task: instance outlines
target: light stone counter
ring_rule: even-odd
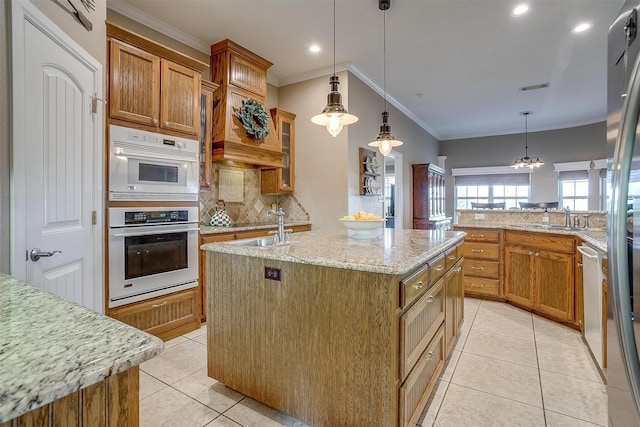
[[[374,237],[369,240],[357,240],[350,237],[353,232],[343,229],[326,229],[291,234],[291,244],[265,248],[241,246],[225,242],[202,245],[201,249],[211,251],[316,265],[389,274],[404,274],[423,264],[441,252],[463,240],[465,233],[452,231],[379,229],[372,232]]]
[[[163,348],[163,343],[160,339],[108,317],[94,312],[0,273],[0,422],[10,420],[54,401],[66,395],[101,381],[107,377],[127,370],[159,354]]]
[[[471,221],[471,222],[455,224],[454,227],[467,227],[480,228],[503,229],[545,233],[571,235],[576,236],[580,238],[595,248],[605,253],[607,252],[607,229],[595,229],[573,228],[549,227],[536,224],[513,224],[497,223],[478,221]]]
[[[237,226],[225,227],[215,227],[208,225],[200,225],[200,234],[203,235],[223,233],[239,231],[246,231],[264,229],[275,229],[278,227],[277,223],[260,223],[256,224],[250,224]],[[309,221],[291,221],[285,223],[285,228],[294,226],[303,225],[309,225],[313,224]]]

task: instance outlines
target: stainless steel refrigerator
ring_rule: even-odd
[[[609,162],[608,174],[611,193],[609,211],[608,260],[609,282],[607,316],[607,385],[609,413],[609,426],[622,427],[640,427],[640,359],[638,351],[640,336],[640,131],[639,123],[640,109],[640,35],[637,28],[640,0],[625,1],[618,17],[609,30],[608,45],[608,102],[607,139]]]

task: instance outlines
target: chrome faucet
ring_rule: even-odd
[[[565,227],[567,228],[571,228],[571,212],[569,207],[568,206],[564,208],[563,211],[565,214]]]
[[[270,217],[272,215],[276,215],[278,218],[278,231],[269,231],[269,234],[274,235],[273,241],[274,245],[277,244],[285,244],[289,242],[288,234],[294,230],[288,229],[284,230],[284,222],[286,214],[281,207],[277,211],[271,210],[267,211],[267,217]]]

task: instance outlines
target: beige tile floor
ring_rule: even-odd
[[[465,322],[450,359],[432,395],[430,404],[422,415],[418,426],[482,427],[515,426],[582,427],[607,425],[607,402],[606,389],[578,332],[506,304],[465,298]],[[303,422],[267,407],[226,387],[206,375],[206,325],[197,330],[165,343],[165,351],[159,356],[140,365],[140,426],[214,427],[241,426],[249,427],[288,426],[307,426]]]

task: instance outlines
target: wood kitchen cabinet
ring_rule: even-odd
[[[432,163],[412,164],[413,176],[413,229],[450,229],[451,225],[451,218],[447,218],[445,214],[445,170]]]
[[[574,319],[575,259],[575,238],[559,235],[540,233],[531,233],[507,230],[505,237],[505,299],[521,307],[535,311],[557,321],[573,323]]]
[[[464,318],[464,289],[462,267],[463,260],[460,260],[455,266],[449,269],[443,280],[446,291],[445,342],[446,353],[449,354],[452,349],[463,322]]]
[[[111,123],[156,132],[181,134],[193,137],[198,136],[200,120],[200,91],[201,73],[207,68],[207,64],[202,63],[126,30],[111,23],[107,23],[107,32],[109,47],[109,115]]]
[[[212,145],[213,141],[212,137],[213,127],[213,111],[214,93],[219,86],[214,83],[203,79],[201,83],[200,106],[200,130],[199,134],[200,148],[200,189],[211,189],[212,152]]]
[[[200,327],[200,309],[198,287],[162,296],[109,309],[109,315],[125,323],[156,336],[166,341],[187,333]]]
[[[465,259],[464,288],[465,295],[473,297],[503,300],[503,281],[502,264],[503,260],[502,249],[503,231],[498,229],[455,227],[456,231],[466,231],[466,235],[463,244],[459,250]]]
[[[296,115],[278,108],[273,108],[270,111],[275,127],[276,133],[280,141],[283,157],[283,167],[272,169],[261,169],[261,194],[293,194],[294,190],[295,128],[295,121]]]

